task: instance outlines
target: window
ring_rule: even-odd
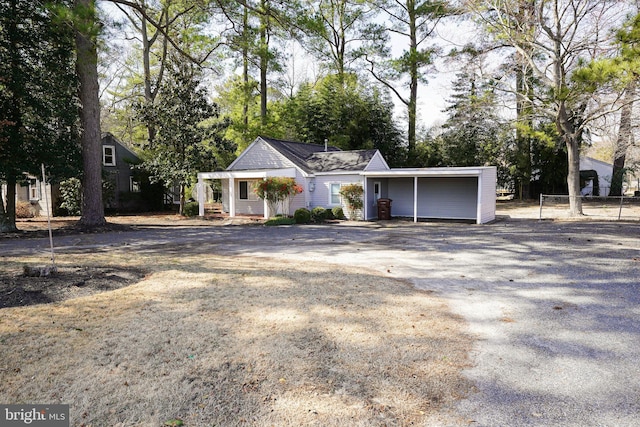
[[[341,203],[341,196],[339,192],[340,192],[341,184],[339,183],[331,183],[330,186],[330,198],[329,203],[332,205],[340,205]]]
[[[106,146],[106,145],[102,147],[103,149],[103,165],[106,166],[115,166],[116,164],[115,151],[115,146]]]
[[[130,192],[132,192],[136,193],[141,192],[140,186],[140,182],[134,179],[134,177],[130,177]]]
[[[29,199],[32,200],[40,200],[40,198],[39,183],[37,179],[30,179],[29,182]]]
[[[244,200],[248,200],[249,198],[249,188],[248,181],[239,181],[239,199]]]
[[[381,198],[381,183],[379,182],[374,182],[374,201],[377,202],[377,200]]]

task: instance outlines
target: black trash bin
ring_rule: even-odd
[[[391,218],[391,204],[392,200],[387,198],[381,198],[377,200],[378,218],[380,220],[390,220]]]

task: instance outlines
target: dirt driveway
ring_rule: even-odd
[[[249,225],[218,227],[202,222],[197,225],[176,224],[172,227],[142,227],[128,232],[63,236],[56,239],[60,251],[81,254],[87,251],[116,251],[124,245],[141,250],[177,250],[192,254],[212,253],[223,256],[296,260],[313,265],[342,264],[383,273],[389,277],[409,280],[415,286],[445,299],[453,312],[463,316],[476,340],[472,353],[473,366],[464,374],[475,383],[476,391],[457,405],[457,412],[472,426],[637,426],[640,422],[640,328],[640,225],[636,222],[549,221],[512,218],[481,226],[468,224],[391,222],[310,226],[266,227]],[[45,253],[47,240],[36,239],[0,240],[0,253],[11,255]]]

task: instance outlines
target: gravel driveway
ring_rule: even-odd
[[[453,312],[464,316],[477,339],[472,356],[475,366],[466,372],[478,387],[454,409],[474,426],[639,426],[640,422],[640,229],[639,223],[504,220],[488,225],[392,222],[313,226],[271,227],[253,226],[147,228],[129,232],[67,236],[56,238],[57,251],[81,253],[88,250],[117,250],[124,245],[146,251],[163,251],[180,244],[180,250],[257,257],[286,257],[308,262],[350,264],[407,280],[448,300]],[[0,240],[0,256],[45,251],[48,243],[45,239]]]

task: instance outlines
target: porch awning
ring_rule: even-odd
[[[282,169],[245,170],[231,171],[203,172],[198,173],[198,180],[205,179],[245,179],[275,177],[287,177],[296,178],[296,168],[284,168]]]

